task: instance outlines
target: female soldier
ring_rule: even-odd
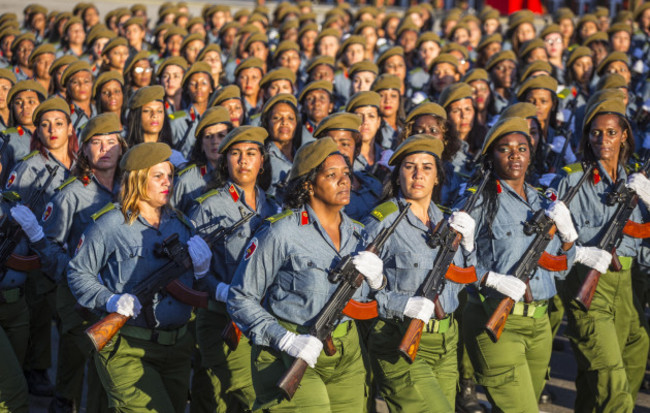
[[[400,93],[400,86],[401,82],[397,76],[388,74],[382,74],[376,79],[371,88],[372,92],[376,92],[381,96],[379,111],[382,121],[381,130],[382,138],[380,142],[383,148],[390,149],[395,147],[397,138],[403,127],[404,111],[403,97]]]
[[[77,60],[74,56],[68,55],[64,55],[53,62],[49,70],[50,77],[51,81],[48,90],[48,95],[53,96],[55,95],[65,99],[66,93],[66,89],[61,83],[61,78],[63,73],[68,66],[69,65]]]
[[[457,58],[453,55],[446,53],[442,53],[434,59],[431,65],[429,85],[429,99],[432,101],[437,101],[443,89],[449,85],[459,81],[461,77],[459,69],[460,64]]]
[[[129,54],[128,41],[123,37],[119,36],[112,39],[105,45],[101,52],[102,60],[102,64],[99,72],[114,70],[123,74],[124,70]]]
[[[488,73],[484,69],[476,68],[467,73],[461,80],[471,86],[474,92],[473,97],[476,107],[476,120],[479,125],[485,126],[489,124],[493,115],[495,115],[493,105],[493,98],[490,86]]]
[[[160,85],[164,87],[165,98],[164,101],[164,107],[167,114],[173,113],[177,110],[181,109],[182,90],[181,85],[184,74],[188,67],[188,65],[184,58],[180,57],[171,57],[166,59],[158,66],[156,74]]]
[[[172,206],[188,213],[192,202],[205,191],[205,186],[211,178],[213,172],[217,166],[217,162],[221,155],[218,149],[223,139],[232,128],[229,112],[224,107],[218,106],[207,110],[198,125],[195,133],[196,141],[189,160],[190,165],[177,173],[172,198],[170,202]]]
[[[510,50],[504,50],[492,56],[486,64],[485,69],[490,75],[490,79],[492,83],[495,110],[498,114],[509,105],[514,96],[513,90],[517,76],[517,66],[515,54]]]
[[[124,82],[126,86],[126,101],[139,89],[151,85],[153,68],[149,59],[149,52],[145,51],[141,51],[126,62],[124,73]]]
[[[566,86],[571,88],[572,94],[576,100],[576,104],[574,106],[576,109],[586,104],[590,93],[590,85],[594,71],[593,59],[589,48],[582,46],[578,46],[571,51],[566,63]]]
[[[93,117],[97,115],[94,104],[92,106],[92,99],[93,75],[89,64],[84,61],[78,61],[69,65],[63,73],[61,77],[61,83],[66,89],[66,99],[72,108],[71,119],[73,128],[77,136],[80,136],[82,127]]]
[[[156,245],[174,234],[180,243],[186,244],[193,266],[194,278],[189,270],[177,279],[189,287],[195,278],[201,278],[208,272],[211,254],[207,245],[199,236],[192,236],[195,228],[182,213],[173,211],[169,205],[173,168],[168,159],[172,152],[165,143],[149,142],[134,146],[121,160],[120,167],[125,173],[122,179],[120,194],[121,206],[110,205],[84,233],[77,245],[75,257],[69,263],[68,280],[72,293],[81,305],[95,311],[120,314],[129,318],[128,322],[105,347],[94,355],[96,367],[109,399],[109,407],[167,412],[182,412],[186,407],[191,363],[192,335],[186,333],[192,307],[179,301],[162,291],[156,293],[152,302],[143,306],[132,291],[155,274],[170,258],[155,254]]]
[[[566,84],[565,77],[564,52],[565,50],[563,43],[563,39],[560,27],[556,24],[549,24],[544,28],[540,34],[540,38],[544,41],[548,53],[549,61],[553,66],[555,70],[556,79],[559,84]]]
[[[400,96],[406,96],[407,92],[407,76],[406,61],[403,48],[400,45],[389,49],[382,53],[377,60],[377,65],[379,68],[381,74],[386,73],[397,76],[401,82],[401,87],[399,90]]]
[[[349,76],[351,80],[351,84],[350,97],[356,93],[364,91],[369,91],[379,72],[377,65],[369,61],[363,61],[355,64],[349,70]]]
[[[349,160],[353,163],[354,171],[365,171],[372,175],[377,171],[377,162],[381,159],[384,148],[381,146],[383,137],[380,130],[382,124],[382,120],[379,111],[379,107],[381,104],[381,97],[378,93],[371,91],[359,92],[351,98],[346,108],[346,111],[358,115],[361,119],[361,124],[359,130],[361,139],[355,151],[355,156]]]
[[[302,126],[302,139],[304,143],[308,143],[314,139],[312,135],[317,125],[326,117],[333,112],[335,103],[334,101],[333,86],[330,81],[322,80],[317,80],[306,85],[302,90],[298,98],[301,109],[301,113],[304,123]]]
[[[55,97],[42,102],[33,112],[33,122],[35,129],[30,148],[34,150],[18,164],[9,176],[5,188],[16,192],[24,199],[30,199],[31,193],[38,191],[46,182],[52,173],[54,176],[48,187],[43,189],[41,197],[31,202],[30,207],[36,217],[43,217],[49,214],[46,204],[56,190],[69,175],[76,158],[78,142],[71,125],[69,105],[62,99]],[[46,370],[51,366],[51,321],[55,311],[53,307],[56,284],[39,272],[34,272],[34,276],[28,278],[26,289],[28,304],[30,308],[30,340],[31,346],[27,349],[29,356],[26,366],[28,381],[35,385],[39,393],[43,394],[51,392]],[[31,233],[30,241],[37,241],[39,233]]]
[[[262,106],[262,102],[260,90],[260,82],[264,74],[264,61],[256,57],[249,57],[238,65],[235,71],[236,83],[241,90],[242,98],[242,102],[244,105],[245,119],[248,119],[252,116],[261,111]]]
[[[85,365],[92,348],[84,333],[88,323],[74,309],[76,302],[69,289],[65,273],[73,251],[65,246],[76,246],[83,232],[92,221],[95,213],[114,200],[118,190],[118,161],[127,148],[125,141],[120,137],[121,129],[119,119],[113,112],[96,116],[84,128],[79,158],[70,178],[61,185],[47,207],[42,219],[43,237],[39,240],[32,240],[32,246],[40,258],[43,271],[57,281],[57,311],[61,322],[59,326],[60,339],[55,398],[50,405],[60,409],[65,407],[80,406]],[[89,393],[86,409],[96,411],[107,410],[107,401],[95,368],[92,364],[88,370],[88,385]],[[30,225],[36,225],[36,218],[32,216]]]
[[[33,79],[38,81],[45,89],[49,88],[51,77],[49,73],[50,68],[55,59],[55,49],[53,45],[49,44],[44,44],[37,47],[32,53],[29,58],[29,64],[32,69],[34,74]]]
[[[82,20],[78,17],[74,16],[68,20],[63,29],[63,36],[61,44],[61,54],[68,54],[80,58],[84,55],[84,45],[86,38],[86,33],[84,29]]]
[[[371,238],[394,222],[401,204],[412,203],[405,220],[397,226],[394,236],[389,239],[380,255],[387,264],[385,268],[388,281],[386,289],[375,293],[380,317],[373,326],[368,339],[369,351],[380,393],[391,409],[397,411],[453,412],[458,378],[456,349],[458,338],[458,326],[452,315],[458,304],[457,294],[463,286],[449,281],[439,299],[446,317],[441,320],[433,319],[434,303],[425,297],[414,296],[432,267],[436,253],[427,244],[430,232],[444,217],[434,202],[440,193],[440,184],[445,180],[441,158],[444,147],[442,141],[429,135],[414,135],[405,140],[396,150],[388,164],[395,166],[386,188],[387,200],[376,208],[365,221]],[[474,220],[465,212],[455,212],[450,219],[451,227],[463,234],[461,246],[454,259],[455,264],[464,267],[474,264]],[[420,319],[426,324],[426,330],[421,340],[418,356],[411,365],[396,352],[409,321],[405,317]]]
[[[204,281],[210,296],[209,308],[199,310],[197,318],[197,339],[204,367],[208,369],[208,374],[214,378],[212,399],[214,404],[210,410],[216,411],[219,406],[226,405],[228,409],[240,410],[250,410],[255,400],[255,394],[251,380],[250,345],[248,339],[242,337],[235,351],[230,351],[218,332],[223,331],[230,322],[225,304],[230,284],[250,238],[265,219],[276,211],[276,207],[265,195],[261,182],[266,152],[263,146],[267,133],[262,127],[242,126],[231,131],[220,144],[218,149],[221,156],[208,184],[209,191],[197,199],[190,216],[200,229],[199,233],[205,237],[220,229],[227,229],[249,215],[254,216],[235,232],[213,243],[212,248],[215,252],[210,273]]]
[[[322,342],[306,332],[337,286],[327,281],[327,275],[343,257],[354,254],[353,263],[372,289],[379,289],[384,286],[383,263],[374,253],[362,252],[365,235],[362,226],[352,221],[341,211],[349,202],[351,167],[331,138],[323,138],[302,147],[298,152],[292,169],[286,206],[296,208],[270,218],[250,242],[229,289],[227,305],[229,314],[252,343],[252,376],[257,398],[255,407],[297,409],[302,412],[341,411],[358,412],[362,410],[365,402],[363,397],[365,373],[355,323],[346,317],[336,327],[332,334],[333,342],[337,349],[335,356],[321,355]],[[282,400],[276,384],[293,357],[302,359],[313,368],[307,370],[302,380],[302,384],[291,401]],[[360,290],[355,293],[355,299],[361,298],[363,294]]]
[[[98,76],[93,86],[93,91],[92,95],[96,105],[96,109],[98,114],[110,112],[116,115],[119,123],[122,137],[126,136],[122,123],[122,118],[123,110],[126,105],[126,101],[124,95],[124,80],[121,74],[116,71],[105,72]]]
[[[24,33],[24,34],[17,36],[11,44],[11,49],[13,54],[11,58],[11,63],[14,68],[13,70],[16,75],[18,81],[25,80],[33,78],[33,72],[29,65],[29,58],[35,47],[36,43],[34,34],[30,33]]]
[[[362,117],[354,114],[358,109],[370,107],[377,109],[379,102],[379,96],[373,92],[363,92],[352,97],[346,109],[349,113],[338,113],[330,115],[321,122],[315,132],[315,138],[320,139],[326,137],[330,137],[337,143],[340,153],[347,158],[348,162],[352,164],[354,159],[359,155],[359,150],[363,138],[359,131],[362,126]],[[354,219],[365,217],[377,203],[382,191],[382,182],[364,168],[355,171],[351,176],[351,187],[350,202],[345,208],[346,214]]]
[[[227,85],[216,92],[211,106],[223,106],[228,110],[230,117],[230,121],[235,128],[243,124],[244,120],[244,111],[241,99],[241,92],[238,86],[234,85]]]
[[[510,117],[499,120],[489,131],[481,151],[483,165],[491,176],[475,209],[470,213],[476,219],[477,273],[483,279],[470,291],[468,303],[463,314],[463,332],[469,356],[476,371],[477,382],[483,386],[494,409],[499,412],[514,411],[537,412],[539,398],[543,388],[550,358],[552,337],[547,313],[548,302],[556,293],[553,272],[539,267],[529,284],[533,299],[529,304],[520,301],[527,288],[524,282],[510,274],[535,236],[526,234],[523,224],[531,219],[535,211],[546,207],[546,215],[553,220],[559,234],[546,248],[547,253],[555,254],[559,251],[566,255],[569,269],[574,258],[579,261],[584,251],[578,252],[572,247],[577,235],[567,208],[562,202],[551,204],[536,190],[525,182],[526,172],[531,164],[532,146],[528,132],[528,123],[522,118]],[[485,330],[486,322],[502,299],[509,297],[516,302],[498,342],[493,342]],[[564,277],[567,271],[556,274]]]
[[[633,411],[637,392],[643,379],[648,348],[648,338],[643,317],[639,317],[640,306],[632,290],[630,267],[640,248],[640,240],[625,236],[615,250],[623,269],[619,271],[609,268],[611,257],[608,252],[598,251],[608,257],[601,264],[584,262],[566,279],[563,294],[568,320],[567,333],[578,361],[576,411],[599,410]],[[641,174],[632,174],[628,178],[625,167],[629,157],[634,151],[634,141],[622,99],[604,99],[593,102],[587,110],[584,122],[581,146],[585,159],[597,163],[597,169],[579,190],[569,208],[579,230],[578,245],[593,246],[599,242],[619,204],[609,206],[605,201],[617,181],[627,180],[629,188],[635,191],[646,205],[650,204],[650,182]],[[587,273],[592,268],[602,273],[588,311],[581,310],[574,298]],[[557,189],[560,197],[584,175],[578,164],[567,167],[568,172],[559,182]],[[630,220],[640,222],[641,214],[637,207]]]
[[[10,69],[2,68],[4,69],[0,69],[0,128],[4,129],[8,127],[11,112],[8,100],[7,99],[9,92],[16,82],[16,78]]]
[[[351,66],[363,60],[365,55],[365,46],[366,42],[364,38],[358,35],[351,35],[344,41],[338,50],[336,56],[338,60],[338,69],[335,74],[334,83],[334,92],[337,98],[337,103],[342,105],[349,99],[350,81],[348,71]]]
[[[409,71],[408,76],[408,84],[413,93],[421,91],[426,94],[425,88],[429,83],[430,78],[429,69],[432,65],[434,60],[440,53],[440,38],[435,32],[425,32],[419,36],[416,44],[416,48],[418,52],[418,66]]]
[[[197,61],[201,61],[206,63],[210,65],[213,82],[217,89],[222,85],[223,81],[222,77],[223,75],[223,64],[221,58],[221,48],[216,44],[208,44],[200,53],[197,58]]]

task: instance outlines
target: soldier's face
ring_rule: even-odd
[[[263,163],[263,157],[258,144],[248,142],[245,142],[232,145],[228,150],[227,157],[228,170],[230,178],[238,185],[245,188],[254,185]]]
[[[28,90],[18,93],[12,100],[12,108],[14,117],[20,126],[32,126],[33,124],[32,117],[34,109],[41,103],[36,92]]]
[[[67,147],[69,137],[72,133],[72,126],[63,112],[57,110],[53,110],[44,113],[40,118],[38,125],[36,125],[38,129],[38,136],[45,147],[52,151]]]
[[[351,172],[350,169],[343,156],[338,154],[335,154],[328,157],[324,162],[320,170],[317,174],[314,183],[310,186],[314,194],[310,194],[309,205],[330,209],[339,209],[350,203]]]
[[[603,161],[618,162],[621,148],[627,137],[627,130],[622,129],[617,115],[611,114],[603,114],[595,117],[591,124],[589,135],[589,142],[593,150],[594,154],[598,159]]]
[[[167,204],[170,198],[173,185],[173,177],[171,164],[166,161],[155,165],[149,169],[147,181],[147,195],[149,199],[146,202],[154,208],[159,208]]]
[[[412,200],[426,200],[431,198],[435,186],[438,183],[437,170],[434,156],[426,153],[417,153],[406,156],[400,165],[399,174],[400,189],[406,198]]]
[[[221,156],[218,150],[219,145],[227,134],[228,130],[227,124],[219,123],[205,128],[203,132],[202,145],[202,149],[210,163],[215,167],[217,161]]]
[[[496,174],[501,178],[507,181],[523,180],[530,162],[531,156],[529,143],[525,136],[519,133],[510,133],[499,139],[493,147],[492,152],[492,158]]]
[[[120,157],[122,154],[122,150],[117,133],[101,135],[96,135],[90,138],[84,145],[84,153],[89,161],[90,165],[93,170],[110,170],[116,168]]]

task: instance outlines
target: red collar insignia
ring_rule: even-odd
[[[18,126],[17,129],[17,133],[18,131],[19,136],[23,136],[24,134],[24,128],[23,130],[22,126]]]
[[[310,133],[313,133],[314,129],[314,128],[310,121],[307,121],[305,125],[307,129]]]
[[[236,189],[232,183],[229,188],[229,192],[234,202],[237,202],[239,199],[239,195]]]
[[[47,204],[42,216],[42,222],[46,222],[50,217],[52,213],[53,209],[53,204],[54,203],[50,202]]]
[[[87,186],[90,182],[90,177],[88,175],[84,175],[86,176],[83,176],[81,180],[84,186]]]
[[[20,72],[20,71],[19,67],[16,67],[15,70],[16,74],[19,74]]]
[[[593,174],[593,183],[594,185],[598,184],[601,180],[601,178],[598,169],[594,169]]]
[[[496,189],[498,194],[502,193],[502,188],[499,180],[494,181],[496,182]]]
[[[165,102],[165,109],[169,109],[170,106],[168,102],[166,100]]]
[[[194,122],[196,118],[196,114],[193,108],[190,110],[190,114],[192,122]]]
[[[200,167],[200,172],[201,176],[205,176],[207,173],[207,167],[208,166],[204,165]]]
[[[307,225],[309,222],[309,216],[307,211],[303,211],[301,214],[301,226]]]

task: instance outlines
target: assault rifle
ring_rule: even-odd
[[[439,296],[443,292],[447,278],[463,285],[477,280],[474,267],[460,268],[453,264],[453,260],[463,236],[451,228],[447,219],[442,219],[437,225],[428,241],[430,248],[439,248],[432,268],[419,288],[416,296],[424,297],[434,302],[435,317],[439,320],[444,318],[446,314],[439,301]],[[411,363],[415,360],[425,324],[422,320],[414,318],[410,322],[398,348],[407,361]],[[474,193],[469,196],[464,206],[464,211],[469,213],[473,209],[490,177],[490,171],[482,168],[483,177]]]
[[[339,283],[337,288],[317,317],[309,333],[324,342],[324,350],[327,355],[332,357],[337,351],[330,336],[343,316],[344,309],[364,280],[363,275],[357,271],[352,261],[352,257],[349,255],[340,261],[336,268],[331,271],[328,278],[331,283]],[[297,389],[308,366],[306,362],[299,358],[295,358],[294,362],[276,384],[290,401]],[[407,214],[411,204],[407,203],[402,209],[399,215],[390,227],[384,228],[371,243],[364,250],[378,254],[385,243],[395,230],[397,226]]]
[[[186,245],[178,240],[178,234],[174,234],[163,241],[157,249],[158,253],[168,258],[168,262],[136,286],[131,293],[135,295],[143,306],[151,304],[156,294],[165,287],[171,296],[184,303],[206,309],[208,305],[208,294],[204,292],[196,292],[178,281],[178,277],[194,267]],[[86,333],[98,351],[102,350],[105,346],[125,324],[129,318],[116,312],[109,314],[87,329]],[[210,235],[205,241],[210,245],[228,236],[252,218],[256,214],[252,212],[242,218],[229,228],[221,228]]]
[[[40,261],[36,255],[28,257],[14,254],[12,253],[25,235],[20,225],[12,219],[7,218],[7,221],[2,232],[4,239],[0,244],[0,266],[14,269],[18,271],[28,271],[40,268]],[[31,193],[24,204],[29,208],[33,208],[35,203],[40,199],[51,184],[56,175],[59,165],[52,167],[46,166],[48,177],[42,186],[37,190]],[[17,202],[20,198],[16,195],[15,199]]]
[[[531,219],[524,224],[524,232],[528,235],[537,234],[520,259],[515,268],[512,275],[526,283],[527,289],[523,299],[527,303],[534,301],[529,286],[529,281],[535,273],[539,265],[553,271],[559,271],[567,269],[565,260],[551,255],[544,251],[553,238],[557,229],[554,223],[545,213],[545,209],[539,209]],[[491,339],[495,342],[499,340],[509,315],[516,301],[509,297],[505,297],[501,301],[486,324],[486,330]],[[583,164],[584,173],[577,184],[569,189],[561,201],[568,206],[586,180],[590,177],[596,163]],[[572,244],[563,244],[562,248],[567,251]]]
[[[612,255],[611,267],[616,271],[620,271],[622,266],[616,254],[616,249],[626,232],[626,228],[629,219],[637,205],[639,197],[634,191],[627,188],[625,179],[620,179],[611,192],[607,194],[606,205],[613,206],[618,204],[618,208],[610,220],[602,237],[595,247],[610,252]],[[590,307],[601,273],[594,269],[591,269],[584,280],[575,298],[576,302],[583,311],[588,311]],[[648,176],[650,173],[650,158],[647,159],[640,172]]]

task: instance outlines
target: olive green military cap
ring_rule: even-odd
[[[526,120],[520,117],[501,117],[498,122],[489,129],[480,154],[484,155],[491,144],[504,136],[513,133],[518,133],[523,135],[529,137],[529,126]]]
[[[464,23],[461,21],[458,23],[451,29],[450,36],[452,38],[454,37],[454,33],[458,30],[463,29],[469,33],[469,28],[466,23]]]
[[[296,77],[295,73],[288,68],[284,67],[279,67],[269,72],[263,76],[260,82],[260,87],[263,88],[270,85],[273,82],[277,80],[287,80],[295,85],[296,81]]]
[[[553,74],[553,69],[550,63],[541,60],[537,60],[524,67],[523,71],[522,71],[519,79],[520,83],[524,82],[532,76],[532,74],[541,71],[546,72],[549,76]]]
[[[61,32],[65,35],[70,27],[75,24],[81,24],[83,27],[83,20],[79,17],[75,16],[71,16],[68,20],[63,27],[63,32]]]
[[[116,37],[112,39],[107,43],[102,51],[102,56],[103,56],[107,55],[109,51],[117,47],[122,46],[128,47],[128,43],[125,37]]]
[[[600,76],[602,76],[606,69],[609,64],[618,61],[624,62],[629,68],[628,58],[626,54],[619,51],[615,51],[608,54],[598,66],[595,72]]]
[[[474,81],[478,81],[479,80],[484,81],[489,83],[489,78],[488,74],[486,70],[481,68],[474,68],[462,77],[461,81],[468,84]]]
[[[447,53],[441,53],[433,60],[429,69],[431,70],[438,64],[442,63],[446,63],[451,65],[458,70],[460,63],[457,57],[451,54]]]
[[[325,137],[303,145],[296,153],[289,177],[289,181],[302,176],[308,173],[321,164],[332,154],[338,153],[338,146],[333,139],[329,137]]]
[[[281,93],[274,96],[265,103],[262,109],[262,114],[269,112],[276,104],[281,103],[286,103],[293,107],[293,108],[297,113],[297,107],[298,107],[296,98],[291,94],[285,93]]]
[[[376,65],[378,66],[382,66],[382,65],[385,61],[391,57],[396,56],[400,56],[404,57],[404,49],[400,46],[395,46],[388,49],[377,58]]]
[[[253,24],[247,23],[247,24],[240,27],[237,33],[239,35],[250,34],[260,32],[260,28],[257,26]],[[220,35],[224,33],[220,31]],[[233,22],[233,25],[235,25],[235,22]],[[223,26],[226,27],[227,24]]]
[[[128,26],[132,25],[136,25],[142,28],[142,29],[146,28],[146,22],[144,18],[142,17],[131,17],[122,25],[125,30]]]
[[[217,52],[221,57],[222,51],[219,45],[214,43],[210,43],[205,46],[200,53],[197,58],[197,61],[202,61],[209,52]]]
[[[355,15],[355,19],[359,19],[359,17],[363,14],[367,13],[376,18],[379,12],[377,8],[373,6],[363,6],[365,7],[360,7]]]
[[[299,31],[298,38],[302,38],[307,32],[312,31],[318,32],[318,25],[315,23],[306,23],[301,27]]]
[[[14,39],[11,45],[11,50],[12,50],[14,54],[16,54],[16,50],[20,43],[24,41],[29,41],[36,45],[36,42],[34,34],[30,32],[29,32],[18,35],[15,39]]]
[[[205,73],[208,77],[211,83],[213,82],[212,74],[211,71],[211,67],[207,62],[197,61],[186,71],[183,77],[182,82],[183,87],[185,87],[187,82],[188,82],[192,75],[199,73]]]
[[[500,18],[500,14],[498,10],[491,7],[487,8],[486,8],[480,13],[479,17],[481,21],[483,23],[488,20],[494,19],[499,20]]]
[[[495,66],[499,63],[506,60],[510,60],[516,63],[517,59],[513,51],[511,50],[504,50],[490,57],[490,58],[486,64],[485,68],[488,72]]]
[[[14,13],[3,13],[1,17],[0,15],[0,25],[5,23],[15,21],[17,24],[17,15]]]
[[[196,33],[192,33],[185,36],[181,45],[181,50],[185,49],[189,44],[190,43],[194,41],[201,41],[205,43],[205,38],[203,34],[198,32]]]
[[[402,83],[400,79],[395,75],[384,73],[376,78],[371,86],[371,90],[377,92],[384,90],[396,90],[400,91]]]
[[[377,27],[377,22],[374,20],[367,20],[357,24],[354,29],[354,34],[356,35],[360,35],[363,30],[368,27],[370,27],[376,30],[378,26]]]
[[[124,86],[124,80],[123,76],[120,72],[116,71],[108,71],[104,72],[98,76],[93,85],[92,94],[93,99],[96,99],[103,85],[111,81],[116,81],[120,83],[120,85]]]
[[[354,132],[358,132],[362,122],[361,118],[357,114],[343,112],[339,112],[330,115],[325,118],[319,123],[314,132],[313,136],[318,139],[327,132],[333,130],[344,130]]]
[[[235,99],[241,100],[241,92],[238,86],[234,85],[228,85],[220,89],[217,94],[212,104],[214,106],[220,105],[222,103],[228,100]]]
[[[83,71],[86,71],[92,74],[92,70],[90,66],[87,62],[78,60],[70,64],[69,64],[62,74],[61,79],[61,84],[65,87],[67,86],[67,82],[76,74]]]
[[[47,16],[48,12],[47,8],[44,7],[44,6],[37,4],[33,5],[31,5],[29,12],[30,16],[31,15],[39,13],[43,14]]]
[[[553,33],[557,33],[561,34],[562,33],[560,28],[558,24],[552,23],[547,25],[542,29],[542,30],[539,35],[539,38],[543,39],[548,35]]]
[[[34,111],[32,117],[32,121],[36,124],[41,115],[47,112],[52,111],[59,111],[67,115],[69,118],[71,114],[70,109],[70,105],[64,100],[57,96],[55,96],[41,102]]]
[[[104,27],[105,28],[99,28],[96,30],[92,29],[87,36],[85,42],[86,46],[92,46],[95,41],[99,39],[106,38],[110,40],[116,37],[116,33],[111,30]],[[96,27],[100,25],[94,26]]]
[[[597,6],[595,11],[594,14],[597,17],[609,17],[609,9],[605,7],[599,6]]]
[[[336,37],[338,40],[340,37],[340,33],[335,29],[328,28],[321,31],[318,35],[315,43],[318,44],[318,43],[321,39],[325,37],[332,36]]]
[[[587,13],[589,14],[584,14],[578,21],[577,26],[578,30],[584,23],[591,22],[597,25],[598,25],[598,21],[597,17],[593,14]]]
[[[149,86],[138,89],[132,96],[129,101],[129,109],[133,110],[153,101],[163,101],[165,94],[164,88],[159,85],[152,85],[154,86]]]
[[[447,119],[447,114],[444,108],[438,104],[433,102],[422,102],[411,110],[408,114],[406,118],[407,123],[412,121],[419,117],[419,116],[428,115],[439,117],[445,120]]]
[[[578,46],[573,49],[570,54],[568,59],[567,60],[566,67],[569,68],[575,63],[575,61],[582,57],[589,56],[587,57],[592,57],[592,50],[589,48],[585,46]]]
[[[221,154],[225,153],[228,149],[228,148],[234,144],[244,142],[249,142],[256,143],[262,146],[265,140],[268,136],[267,130],[261,127],[247,125],[243,125],[236,128],[229,132],[219,145],[218,150]]]
[[[418,50],[420,46],[424,43],[430,41],[437,43],[439,45],[441,44],[441,40],[439,36],[439,35],[434,32],[428,31],[430,32],[425,32],[420,35],[416,43],[416,47]]]
[[[273,55],[276,59],[281,56],[282,53],[288,51],[293,50],[297,52],[300,52],[300,47],[296,42],[289,40],[285,40],[281,42],[280,42],[275,50]]]
[[[519,56],[523,59],[534,50],[541,47],[544,51],[546,46],[544,41],[540,38],[534,38],[534,39],[527,41],[523,43],[519,52]]]
[[[49,73],[52,77],[55,72],[56,71],[63,66],[69,65],[79,60],[74,56],[72,55],[64,55],[54,60],[49,70]]]
[[[356,93],[350,97],[345,110],[352,113],[356,109],[361,107],[372,106],[379,108],[381,100],[381,96],[377,92],[371,91],[362,91]]]
[[[283,34],[290,30],[297,29],[295,30],[299,29],[299,23],[298,19],[290,19],[292,20],[287,20],[281,25],[280,29],[280,33]]]
[[[309,73],[318,66],[323,65],[327,65],[333,68],[334,70],[335,65],[335,61],[333,57],[329,56],[320,56],[313,59],[312,60],[306,69],[306,72]]]
[[[195,131],[195,135],[198,139],[200,137],[204,129],[214,125],[222,123],[230,126],[232,125],[229,112],[225,107],[219,106],[215,106],[207,109],[204,113]]]
[[[124,73],[128,73],[134,68],[135,64],[141,61],[149,58],[149,52],[144,50],[142,50],[135,55],[127,61],[125,66]]]
[[[162,23],[164,24],[160,24],[155,27],[152,34],[156,37],[160,32],[168,30],[175,26],[169,23]]]
[[[0,79],[4,79],[9,80],[12,86],[17,82],[16,76],[15,75],[12,71],[12,70],[5,68],[0,68]]]
[[[191,28],[191,27],[197,24],[204,26],[205,24],[205,20],[201,17],[199,16],[189,19],[186,25],[186,27],[189,31]]]
[[[159,78],[166,67],[173,65],[179,66],[181,68],[185,71],[188,69],[188,62],[183,57],[179,56],[173,56],[166,59],[159,65],[156,73]]]
[[[602,42],[606,44],[609,44],[609,38],[607,34],[607,33],[599,31],[593,34],[583,41],[583,46],[589,46],[593,43],[598,42]]]
[[[304,87],[299,96],[298,101],[302,102],[305,97],[312,91],[317,90],[323,90],[327,92],[331,95],[333,94],[333,85],[331,82],[324,80],[319,80],[311,82]]]
[[[127,172],[149,168],[163,162],[168,160],[172,154],[172,150],[167,144],[160,142],[146,142],[134,146],[125,153],[120,162],[120,169]]]
[[[509,106],[502,111],[500,118],[515,117],[526,119],[533,118],[537,118],[537,111],[535,105],[527,102],[519,102]]]
[[[140,12],[140,11],[145,12],[147,12],[147,8],[144,4],[140,3],[137,3],[130,7],[130,11],[133,13]]]
[[[583,136],[587,135],[587,129],[596,116],[604,114],[615,114],[621,116],[627,123],[626,112],[626,108],[623,99],[617,99],[608,98],[598,101],[587,107],[585,117],[583,123]],[[611,90],[607,93],[615,94],[613,92],[623,93],[617,90]]]
[[[34,50],[30,56],[28,61],[30,66],[31,65],[32,65],[37,57],[46,54],[50,54],[54,55],[56,54],[56,50],[53,44],[46,43],[39,46],[35,49]]]
[[[534,17],[535,17],[533,12],[527,9],[522,9],[511,14],[508,19],[508,33],[512,33],[520,24],[527,23],[534,24]]]
[[[536,76],[528,79],[521,85],[517,93],[517,97],[520,101],[524,99],[528,91],[536,89],[542,89],[549,90],[554,96],[557,92],[558,84],[556,79],[550,76]]]
[[[633,20],[637,21],[643,13],[646,10],[650,9],[650,2],[645,2],[641,3],[634,11],[633,16]]]
[[[442,26],[446,26],[448,22],[452,21],[456,21],[460,20],[462,15],[463,11],[457,8],[453,8],[448,11],[444,16],[442,20]]]
[[[556,12],[554,18],[554,22],[558,23],[562,20],[568,19],[573,20],[575,17],[575,15],[571,9],[567,7],[560,7]]]
[[[164,42],[167,42],[170,37],[178,35],[184,38],[187,34],[186,30],[180,27],[176,26],[171,26],[167,31],[164,36]]]
[[[633,32],[632,27],[628,24],[620,22],[619,23],[615,23],[608,28],[607,32],[610,36],[616,33],[621,31],[626,32],[632,36]]]
[[[411,136],[401,143],[395,150],[389,161],[389,165],[393,166],[398,164],[408,155],[416,153],[427,153],[435,156],[440,159],[444,148],[444,144],[441,140],[437,139],[430,135],[424,134],[417,134],[412,136]]]
[[[348,47],[354,44],[359,44],[365,47],[366,42],[365,38],[359,35],[352,35],[347,38],[344,41],[339,48],[337,52],[337,57],[341,57],[344,53],[347,48]]]
[[[256,32],[249,36],[244,45],[244,50],[247,50],[253,43],[257,42],[261,42],[265,44],[266,45],[268,45],[268,38],[266,34],[260,32]]]
[[[459,82],[450,85],[444,88],[441,93],[439,99],[439,103],[443,108],[447,109],[448,106],[453,103],[460,100],[473,97],[473,89],[467,83]]]
[[[255,68],[259,69],[262,74],[264,74],[264,62],[260,58],[254,57],[249,57],[244,60],[239,64],[235,70],[235,77],[237,77],[241,71],[251,68]]]
[[[413,31],[419,34],[419,30],[418,26],[409,18],[405,18],[398,28],[396,34],[398,38],[405,32],[408,31]]]
[[[610,73],[612,74],[607,74],[599,79],[598,84],[597,82],[596,90],[612,89],[625,88],[627,89],[629,87],[625,78],[617,73]]]
[[[119,116],[116,114],[111,112],[107,112],[95,116],[88,121],[81,132],[81,141],[84,143],[94,136],[111,134],[116,133],[121,133],[121,129]]]
[[[499,33],[494,33],[494,34],[482,37],[476,49],[478,53],[479,52],[490,44],[493,43],[499,43],[499,44],[503,43],[503,36]]]
[[[469,57],[469,53],[468,49],[464,46],[456,42],[451,42],[444,45],[441,50],[441,53],[451,53],[452,51],[456,51],[460,53],[466,61]]]
[[[599,102],[605,100],[617,100],[624,101],[628,95],[624,92],[619,89],[610,89],[597,90],[590,96],[585,106],[585,112],[589,112],[590,108]]]
[[[307,24],[315,24],[316,21],[318,16],[315,12],[308,12],[310,13],[305,13],[300,15],[298,19],[300,27],[304,28]],[[302,37],[299,34],[299,38]]]
[[[357,73],[366,71],[371,72],[378,76],[379,72],[379,69],[376,64],[366,60],[358,62],[351,66],[348,72],[349,77],[351,78]]]

